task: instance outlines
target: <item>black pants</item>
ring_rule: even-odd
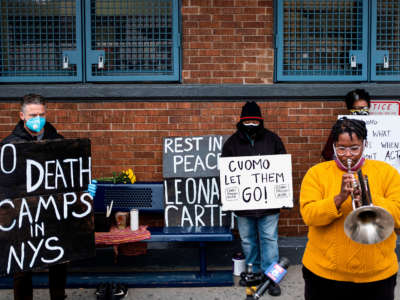
[[[67,271],[67,264],[58,264],[60,265],[49,266],[49,278],[50,300],[65,300],[65,291]],[[14,274],[14,279],[13,283],[14,291],[14,300],[32,300],[33,298],[32,276],[32,272],[28,271],[29,272],[21,272]]]
[[[357,283],[338,281],[331,280],[319,277],[303,266],[303,277],[305,281],[305,300],[322,300],[320,299],[329,300],[354,300],[358,299],[367,300],[394,300],[394,289],[396,285],[396,280],[397,274],[394,275],[384,280],[366,283]]]

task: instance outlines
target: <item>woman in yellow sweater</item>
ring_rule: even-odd
[[[396,243],[396,235],[394,230],[387,239],[378,243],[369,245],[358,243],[348,238],[344,231],[344,220],[353,211],[351,195],[352,191],[356,200],[360,198],[359,193],[352,188],[353,175],[348,173],[347,160],[351,159],[351,171],[356,172],[361,168],[363,174],[368,176],[373,205],[383,207],[392,215],[396,228],[400,227],[400,175],[396,169],[384,162],[364,159],[363,154],[367,132],[365,122],[358,120],[344,118],[337,121],[333,127],[334,148],[336,159],[318,164],[309,169],[302,182],[300,196],[300,211],[305,224],[309,226],[308,241],[303,258],[303,275],[305,282],[305,300],[345,299],[382,300],[393,300],[398,268],[398,263],[395,251]]]

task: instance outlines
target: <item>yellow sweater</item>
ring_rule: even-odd
[[[333,199],[340,191],[343,171],[339,169],[333,160],[316,165],[308,170],[302,182],[300,196],[300,211],[304,221],[309,227],[308,240],[303,259],[304,266],[317,275],[324,278],[340,281],[359,282],[370,282],[385,279],[395,274],[398,269],[398,263],[395,251],[396,243],[396,235],[394,231],[386,240],[376,244],[370,245],[359,244],[348,238],[344,232],[344,222],[346,217],[352,210],[351,196],[346,200],[338,212]],[[362,173],[368,177],[373,204],[384,208],[390,212],[394,219],[396,228],[400,227],[400,175],[396,169],[384,162],[372,160],[366,160],[362,168]]]

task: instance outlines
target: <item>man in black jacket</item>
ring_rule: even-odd
[[[247,264],[252,263],[254,272],[263,272],[274,262],[279,261],[278,238],[278,231],[279,209],[263,209],[261,210],[244,210],[236,211],[239,232],[241,239],[242,248],[245,255]],[[245,103],[242,109],[240,120],[237,125],[237,131],[224,143],[222,151],[222,157],[262,155],[282,154],[286,154],[285,148],[279,136],[264,127],[263,120],[259,106],[254,101]],[[279,296],[281,292],[279,285],[275,284],[268,289],[270,295],[275,296]]]
[[[46,122],[46,104],[44,99],[41,95],[29,94],[24,96],[21,103],[20,120],[10,135],[1,141],[2,144],[17,142],[42,140],[63,139],[62,135],[58,134],[56,129],[48,122]],[[66,299],[65,290],[67,271],[66,264],[60,264],[49,267],[49,277],[50,299],[53,300],[61,300]],[[32,272],[28,271],[25,271],[14,274],[14,300],[33,300]]]

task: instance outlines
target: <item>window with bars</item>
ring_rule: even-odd
[[[0,82],[74,82],[87,81],[91,82],[102,81],[178,81],[180,77],[180,45],[178,0],[56,0],[0,0]]]
[[[278,81],[359,81],[377,80],[400,81],[400,46],[400,2],[392,0],[277,0],[278,19],[276,44],[277,52],[276,76]]]

